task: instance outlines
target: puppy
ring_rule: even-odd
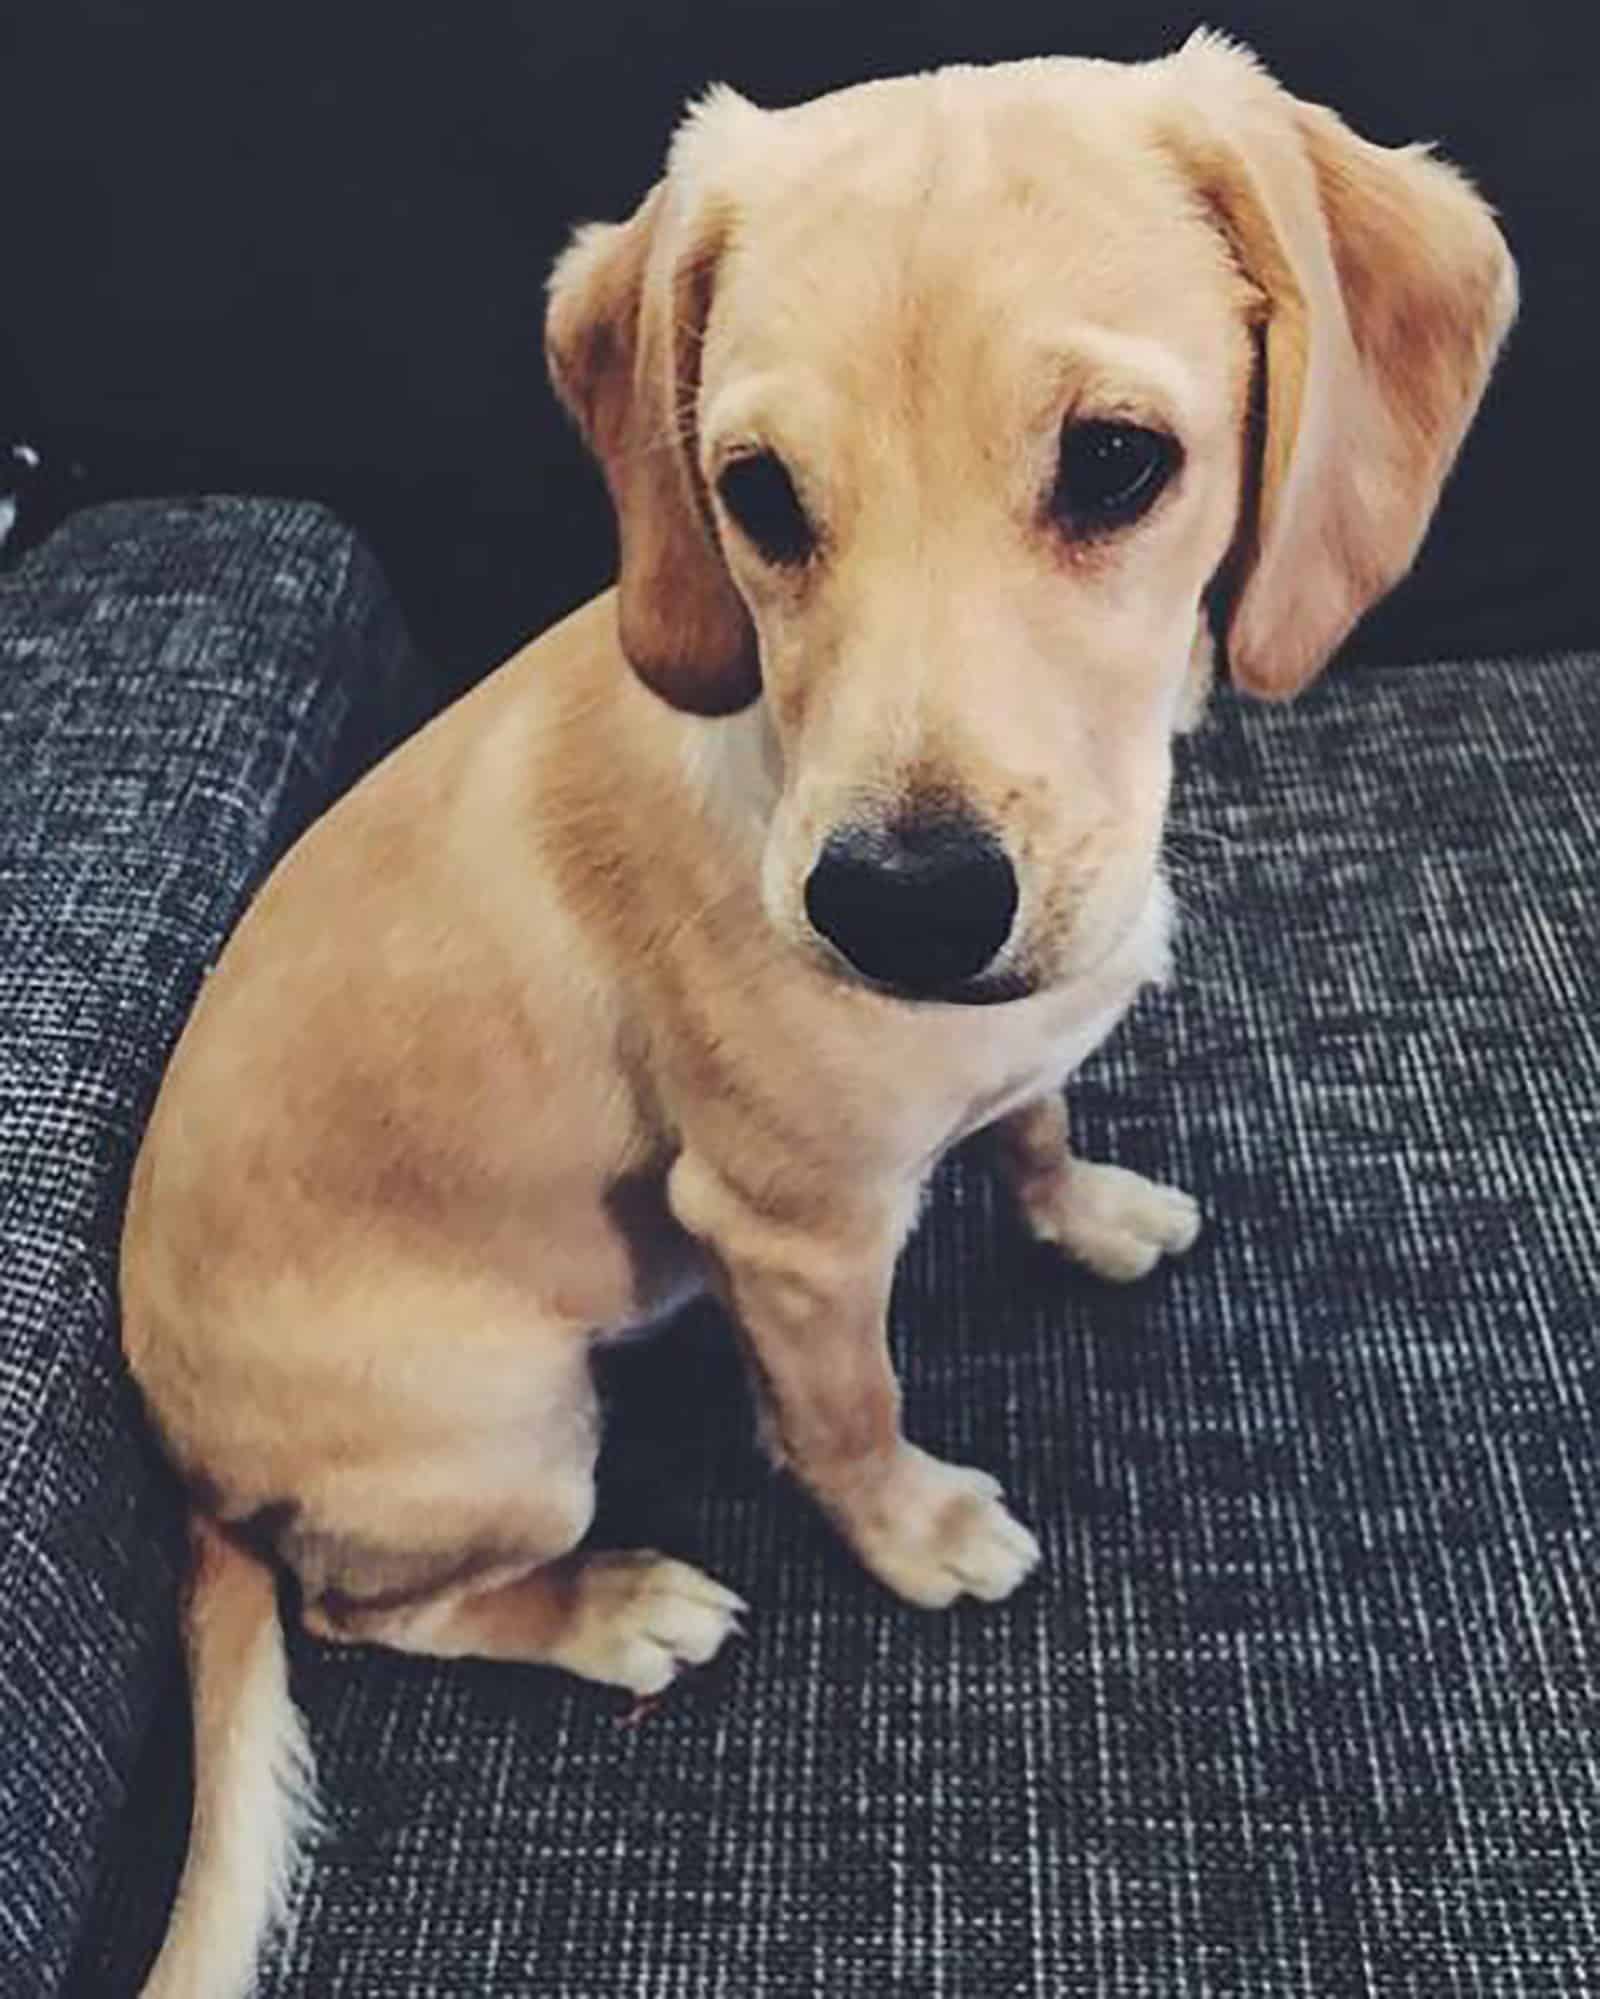
[[[1169,907],[1158,867],[1173,734],[1202,698],[1214,627],[1238,684],[1268,698],[1295,693],[1412,560],[1516,304],[1513,264],[1484,203],[1426,150],[1381,150],[1277,87],[1243,51],[1203,34],[1171,58],[1140,67],[1051,59],[876,83],[774,115],[718,90],[688,116],[661,182],[627,223],[583,229],[553,274],[547,344],[555,386],[599,458],[619,521],[621,578],[406,744],[306,835],[263,888],[201,996],[163,1086],[131,1188],[121,1280],[127,1360],[192,1501],[193,1571],[185,1619],[199,1771],[189,1862],[149,1995],[218,1999],[246,1990],[263,1928],[281,1906],[309,1761],[287,1690],[274,1575],[294,1576],[309,1629],[326,1639],[548,1664],[647,1694],[719,1649],[743,1607],[725,1587],[656,1553],[574,1554],[591,1520],[597,1423],[590,1348],[711,1288],[741,1333],[771,1445],[878,1579],[916,1606],[1007,1597],[1038,1559],[989,1475],[936,1460],[903,1436],[884,1326],[892,1272],[930,1168],[951,1145],[983,1127],[1035,1233],[1109,1277],[1134,1278],[1196,1234],[1187,1197],[1069,1153],[1061,1084],[1165,965]]]

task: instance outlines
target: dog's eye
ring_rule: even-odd
[[[1051,511],[1059,522],[1080,533],[1093,533],[1129,524],[1148,510],[1172,476],[1179,459],[1179,448],[1172,437],[1134,424],[1108,421],[1087,421],[1068,424],[1063,433]]]
[[[775,453],[760,451],[735,458],[725,467],[716,483],[722,503],[742,533],[769,563],[798,568],[815,552],[817,538],[788,470]]]

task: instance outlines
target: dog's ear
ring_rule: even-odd
[[[754,629],[721,557],[697,452],[700,357],[728,223],[725,209],[670,171],[627,223],[583,227],[556,264],[550,283],[545,347],[554,386],[600,462],[615,510],[620,548],[619,617],[622,649],[641,678],[674,707],[705,715],[726,714],[748,705],[761,691]]]
[[[1287,698],[1313,679],[1357,621],[1410,568],[1517,307],[1517,272],[1490,210],[1458,172],[1420,146],[1392,150],[1365,142],[1324,108],[1299,102],[1276,85],[1245,50],[1204,32],[1160,67],[1167,87],[1160,132],[1259,298],[1256,463],[1239,541],[1223,581],[1222,625],[1234,681],[1255,694]]]

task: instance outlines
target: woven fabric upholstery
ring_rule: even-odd
[[[297,1649],[296,1680],[318,1743],[334,1826],[264,1990],[270,1999],[931,1999],[1576,1995],[1600,1980],[1597,1226],[1596,844],[1600,834],[1600,668],[1568,659],[1346,676],[1284,713],[1224,701],[1184,755],[1174,846],[1189,922],[1177,986],[1148,1000],[1072,1091],[1081,1145],[1194,1189],[1210,1227],[1190,1261],[1129,1294],[1034,1255],[977,1165],[955,1161],[906,1260],[894,1319],[916,1437],[1000,1473],[1047,1548],[1043,1576],[1012,1604],[928,1617],[883,1596],[749,1450],[736,1365],[708,1316],[606,1363],[613,1408],[606,1534],[696,1558],[753,1600],[748,1639],[632,1726],[620,1700],[543,1673]]]
[[[326,512],[285,502],[215,501],[108,506],[80,515],[0,581],[0,1991],[9,1999],[59,1990],[159,1691],[173,1678],[176,1508],[146,1443],[115,1352],[115,1258],[127,1172],[161,1067],[207,963],[274,854],[355,768],[415,717],[422,681],[373,562]]]
[[[611,1410],[603,1536],[695,1558],[753,1600],[749,1636],[650,1713],[546,1673],[295,1646],[295,1685],[312,1721],[331,1819],[262,1999],[1151,1999],[1584,1994],[1600,1976],[1600,1534],[1595,856],[1600,827],[1600,664],[1570,658],[1343,676],[1284,712],[1224,700],[1183,754],[1174,851],[1188,925],[1174,989],[1148,998],[1071,1091],[1080,1146],[1189,1186],[1210,1218],[1191,1259],[1128,1293],[1067,1271],[1031,1248],[973,1160],[952,1161],[905,1263],[894,1315],[913,1435],[1000,1474],[1047,1549],[1043,1575],[1011,1604],[930,1617],[892,1601],[859,1573],[800,1498],[756,1461],[731,1346],[708,1314],[603,1363]],[[159,1916],[135,1874],[103,1905],[79,1991],[126,1994]]]

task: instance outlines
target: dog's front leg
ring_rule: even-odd
[[[1060,1249],[1109,1281],[1131,1281],[1147,1274],[1162,1256],[1180,1254],[1192,1247],[1201,1226],[1198,1206],[1186,1193],[1117,1166],[1080,1160],[1070,1153],[1065,1103],[1058,1092],[1049,1093],[998,1121],[986,1134],[1002,1175],[1009,1182],[1033,1236]]]
[[[963,1594],[994,1601],[1011,1594],[1039,1560],[1038,1543],[1002,1504],[999,1483],[984,1472],[945,1463],[912,1445],[901,1431],[899,1391],[887,1346],[886,1311],[894,1264],[909,1216],[910,1196],[892,1212],[872,1212],[831,1195],[791,1204],[765,1197],[759,1207],[706,1164],[687,1154],[674,1168],[668,1188],[674,1214],[712,1256],[724,1298],[743,1330],[763,1403],[769,1448],[809,1489],[869,1569],[900,1596],[929,1609],[947,1606]]]

